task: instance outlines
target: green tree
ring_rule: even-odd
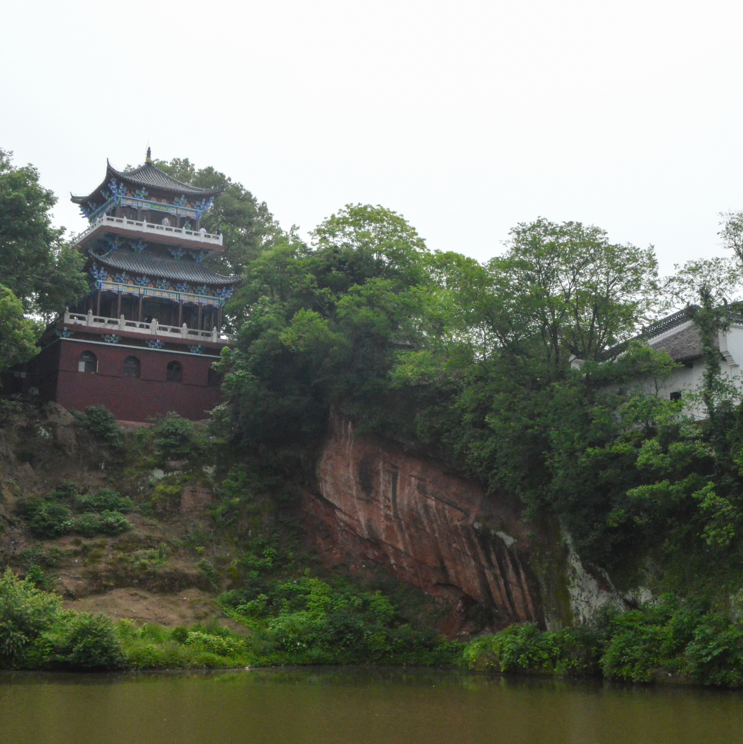
[[[0,576],[0,668],[27,668],[33,666],[34,647],[44,632],[49,630],[58,619],[61,611],[61,600],[59,596],[39,591],[30,580],[21,580],[14,575],[11,569],[7,568]]]
[[[678,309],[699,303],[702,292],[709,293],[710,300],[716,306],[738,299],[743,285],[743,264],[735,257],[726,258],[720,257],[687,261],[683,266],[674,265],[675,273],[663,280],[662,287],[665,307]]]
[[[225,192],[217,198],[213,207],[204,217],[203,226],[210,232],[222,231],[225,253],[216,260],[222,269],[241,275],[248,264],[270,246],[285,240],[296,240],[293,230],[289,235],[284,233],[264,202],[259,202],[254,195],[241,184],[210,166],[199,170],[186,158],[175,158],[169,161],[156,161],[157,167],[179,180],[200,188],[224,188]]]
[[[228,373],[224,383],[232,429],[239,437],[274,445],[314,441],[324,427],[330,406],[373,428],[386,416],[383,401],[390,390],[388,376],[400,348],[415,343],[421,312],[419,286],[427,280],[428,251],[419,235],[400,215],[380,207],[349,205],[322,223],[313,233],[313,247],[283,244],[266,251],[248,267],[243,285],[230,306],[241,327],[236,348],[225,356]]]
[[[35,342],[40,332],[38,324],[24,316],[22,304],[10,289],[0,285],[0,373],[15,364],[26,361],[35,355],[37,351]]]
[[[48,320],[86,292],[87,287],[82,271],[83,257],[63,239],[64,229],[52,227],[51,210],[57,200],[51,191],[40,185],[38,172],[33,166],[15,167],[11,161],[11,153],[0,150],[0,263],[2,270],[0,281],[19,299],[26,314],[34,314]]]
[[[657,262],[652,248],[645,249],[610,243],[606,232],[597,227],[574,222],[556,223],[540,218],[531,223],[521,223],[511,230],[506,255],[492,259],[489,265],[504,312],[510,318],[508,335],[502,341],[530,342],[539,337],[540,347],[555,367],[564,365],[572,353],[585,359],[598,359],[608,347],[634,334],[657,302]]]
[[[718,234],[722,238],[724,246],[733,251],[738,260],[743,264],[743,212],[727,212],[720,215],[723,219],[721,223],[721,229]]]

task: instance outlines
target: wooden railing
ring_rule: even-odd
[[[180,240],[214,244],[221,246],[223,242],[223,236],[179,227],[151,223],[141,220],[131,220],[125,217],[117,217],[105,215],[92,222],[88,228],[76,238],[78,243],[101,226],[121,227],[156,236],[166,235],[176,237]]]
[[[196,341],[227,342],[229,337],[218,332],[216,328],[209,331],[188,328],[185,322],[181,327],[175,326],[162,325],[155,319],[150,322],[128,320],[122,315],[118,318],[111,318],[93,315],[92,310],[85,314],[74,313],[66,311],[63,318],[64,325],[78,325],[110,331],[119,331],[140,334],[162,339],[171,338],[178,338]]]

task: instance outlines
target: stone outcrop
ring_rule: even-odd
[[[393,442],[355,437],[351,423],[335,420],[317,467],[317,492],[307,494],[304,507],[307,523],[326,561],[335,564],[344,563],[357,570],[369,563],[388,567],[399,577],[456,608],[446,630],[451,635],[467,630],[467,610],[477,604],[489,610],[494,629],[516,622],[544,622],[539,583],[530,566],[531,547],[518,507],[485,493],[478,485],[446,471],[438,463],[417,454],[411,454]]]

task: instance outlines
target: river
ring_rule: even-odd
[[[420,670],[323,669],[191,673],[83,675],[60,674],[0,673],[0,743],[7,744],[485,744],[707,744],[743,742],[743,692],[682,688],[633,687],[595,683],[572,683],[543,679],[516,679]]]

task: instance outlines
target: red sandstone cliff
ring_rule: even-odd
[[[320,549],[328,562],[359,566],[369,562],[391,568],[401,579],[457,607],[446,628],[451,634],[463,628],[465,611],[476,603],[490,609],[496,629],[514,622],[544,622],[538,582],[529,567],[530,545],[517,507],[484,493],[480,486],[444,471],[435,461],[404,451],[398,444],[373,439],[355,438],[351,423],[335,421],[317,467],[318,493],[308,493],[305,500],[305,517]]]

